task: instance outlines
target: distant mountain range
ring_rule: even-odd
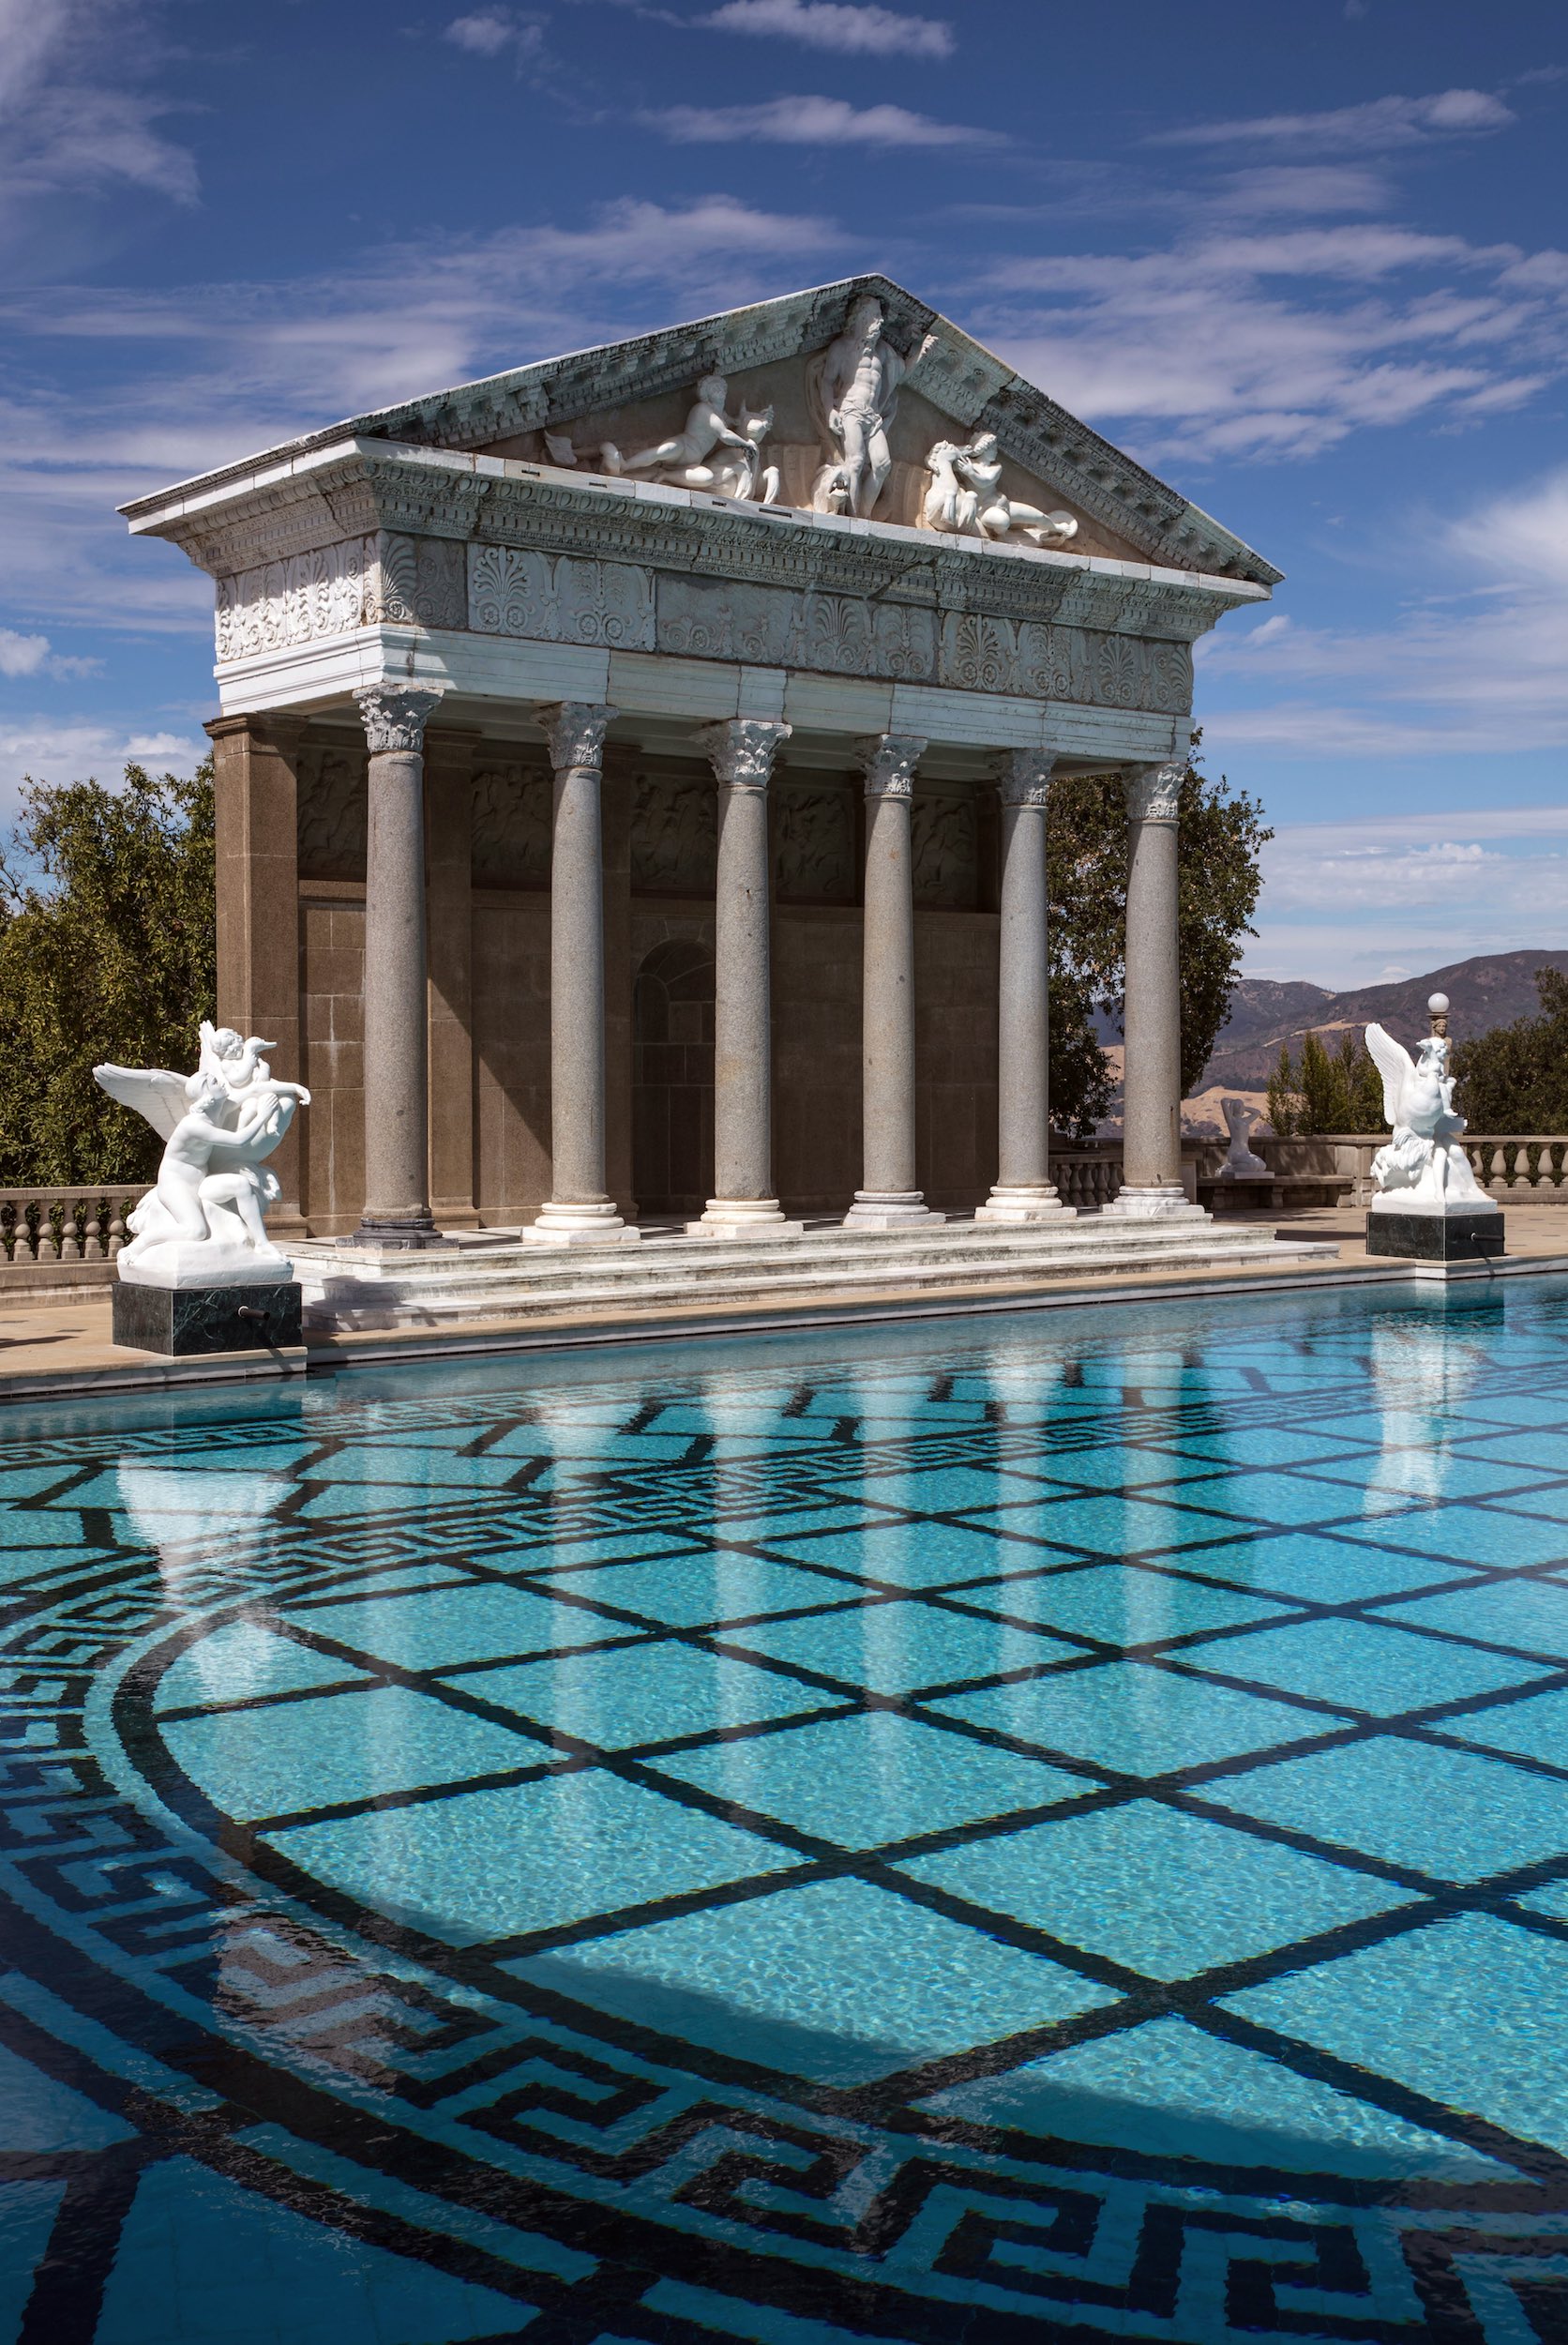
[[[1429,1030],[1426,999],[1437,991],[1450,997],[1450,1035],[1462,1040],[1539,1010],[1535,973],[1545,966],[1568,975],[1568,952],[1541,949],[1477,956],[1410,979],[1338,992],[1305,982],[1244,978],[1236,986],[1229,1020],[1195,1091],[1201,1094],[1217,1086],[1236,1092],[1262,1092],[1285,1046],[1298,1058],[1305,1033],[1315,1030],[1332,1049],[1347,1028],[1359,1032],[1368,1021],[1380,1021],[1410,1048]]]

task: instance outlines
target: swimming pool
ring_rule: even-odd
[[[1326,2338],[1520,2342],[1568,2332],[1568,1294],[1548,1278],[1391,1301],[1367,1293],[1157,1305],[415,1369],[8,1415],[4,1456],[4,1974],[0,1976],[0,2337],[33,2345],[447,2345],[981,2340]]]

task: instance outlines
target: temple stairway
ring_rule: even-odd
[[[535,1247],[505,1232],[466,1234],[454,1249],[388,1252],[329,1240],[296,1240],[290,1248],[303,1289],[308,1334],[439,1328],[487,1321],[681,1324],[811,1317],[814,1308],[838,1317],[942,1300],[1020,1300],[1070,1280],[1222,1271],[1270,1274],[1335,1260],[1338,1249],[1297,1238],[1278,1239],[1272,1222],[1207,1221],[1136,1222],[1090,1216],[1051,1225],[997,1226],[966,1219],[892,1230],[851,1230],[835,1221],[789,1239],[729,1242],[662,1230],[626,1245],[562,1248]]]

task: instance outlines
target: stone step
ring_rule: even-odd
[[[1280,1245],[1267,1225],[1087,1223],[1023,1234],[956,1230],[946,1241],[907,1239],[896,1248],[825,1233],[824,1237],[737,1247],[703,1240],[657,1241],[626,1248],[537,1249],[519,1247],[416,1257],[383,1271],[323,1247],[295,1249],[309,1325],[346,1331],[487,1319],[544,1318],[570,1313],[645,1316],[702,1301],[738,1310],[885,1294],[890,1289],[915,1296],[1093,1275],[1256,1263],[1275,1267],[1322,1249]]]

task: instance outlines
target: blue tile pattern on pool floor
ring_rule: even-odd
[[[1413,1296],[1319,1293],[354,1374],[283,1391],[214,1391],[10,1412],[0,1479],[0,2345],[850,2345],[1243,2344],[1565,2345],[1568,2307],[1568,1290],[1545,1277]]]

